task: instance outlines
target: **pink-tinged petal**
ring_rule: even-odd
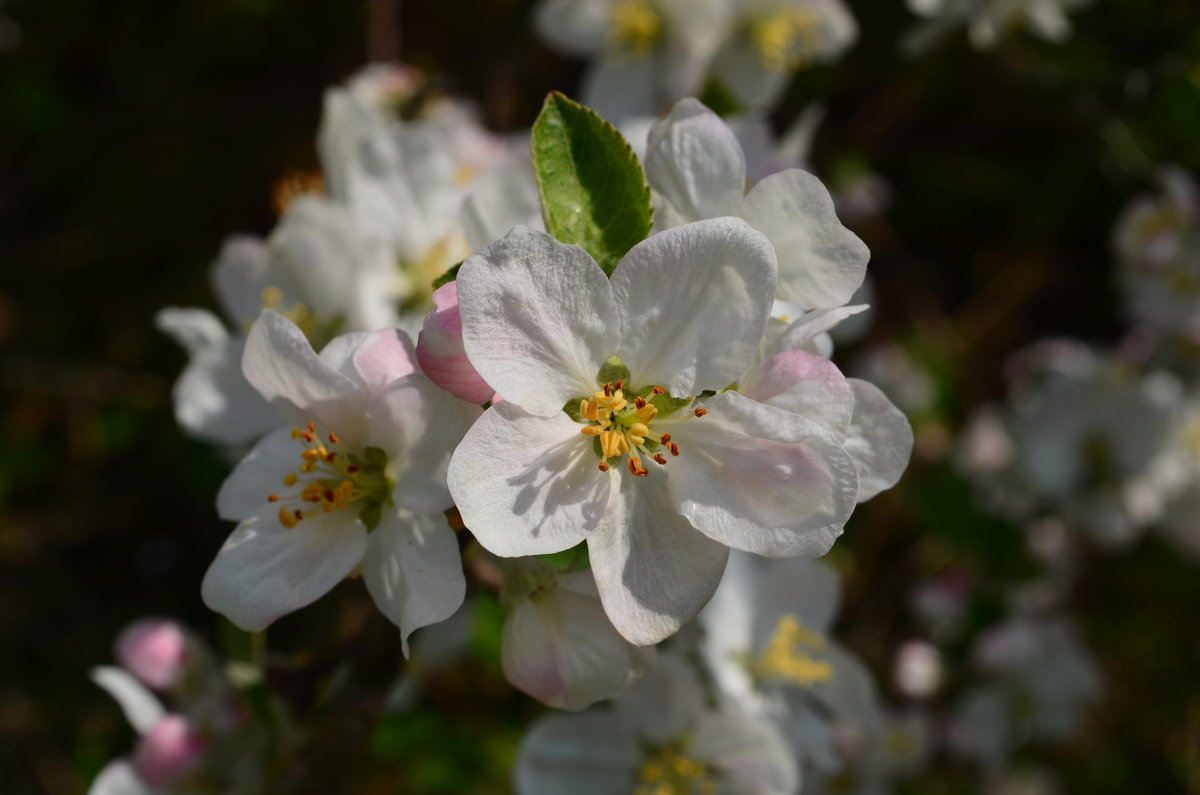
[[[605,615],[591,572],[581,571],[561,575],[556,582],[510,607],[503,631],[502,665],[506,678],[517,688],[550,706],[573,711],[581,710],[598,701],[616,697],[637,681],[654,665],[655,649],[634,646],[619,635]]]
[[[545,233],[517,226],[506,237],[464,262],[457,280],[465,350],[478,373],[507,400],[538,416],[561,415],[564,403],[595,391],[597,371],[618,350],[620,335],[619,322],[608,279],[588,254],[578,247],[564,245]]]
[[[229,537],[206,573],[202,585],[202,596],[207,606],[229,618],[238,627],[247,631],[261,631],[279,617],[309,604],[328,592],[360,564],[367,546],[367,531],[356,516],[345,509],[301,520],[292,529],[285,529],[273,513],[264,513],[242,522]]]
[[[837,217],[832,198],[818,178],[800,169],[789,169],[767,176],[746,195],[744,217],[751,225],[769,238],[778,256],[779,279],[778,298],[810,308],[838,307],[847,303],[863,281],[870,252],[859,238],[841,225]]]
[[[432,513],[444,511],[453,504],[445,481],[450,457],[470,427],[482,414],[480,407],[446,395],[422,374],[417,373],[395,382],[368,407],[369,444],[383,450],[388,458],[388,476],[395,482],[392,497],[396,505],[414,513]]]
[[[657,123],[650,131],[645,160],[647,179],[656,192],[665,198],[684,222],[727,216],[740,216],[745,192],[746,166],[741,146],[732,130],[712,111],[697,100],[689,97],[678,101],[667,117]]]
[[[809,419],[753,401],[737,393],[724,393],[707,402],[708,415],[672,423],[669,429],[682,452],[668,463],[670,492],[678,511],[705,535],[729,547],[771,557],[820,556],[828,551],[857,503],[858,479],[854,464],[835,435]]]
[[[451,282],[439,288],[432,297],[436,307],[427,314],[417,342],[416,354],[422,371],[438,386],[462,400],[479,405],[488,402],[495,392],[480,375],[468,358],[463,344],[461,316],[457,296],[457,282]]]
[[[249,331],[242,362],[243,373],[260,394],[286,418],[299,423],[320,419],[353,445],[361,440],[363,431],[362,413],[367,397],[366,392],[353,380],[333,369],[318,356],[304,335],[294,323],[273,311],[265,310]]]
[[[508,557],[555,553],[575,546],[593,530],[605,512],[613,479],[619,475],[615,468],[604,474],[597,469],[598,457],[593,451],[593,438],[580,434],[580,426],[560,411],[554,416],[538,418],[507,400],[488,409],[470,429],[451,458],[448,475],[449,489],[467,527],[485,548],[497,555]]]
[[[169,689],[178,682],[191,657],[187,636],[179,623],[170,619],[152,618],[137,621],[129,625],[118,635],[115,646],[115,656],[120,664],[150,687],[161,690]]]
[[[413,631],[449,618],[462,603],[465,593],[465,580],[456,536],[442,514],[411,514],[406,511],[386,510],[380,523],[369,535],[367,550],[362,562],[363,579],[377,606],[401,631],[402,647],[407,658],[409,648],[408,639]]]
[[[147,784],[157,789],[170,789],[179,785],[200,766],[207,746],[205,742],[182,715],[171,714],[163,717],[140,739],[133,755],[132,764],[139,777]]]
[[[721,218],[688,224],[656,234],[634,246],[615,269],[611,281],[620,314],[622,359],[631,371],[634,386],[662,385],[670,394],[680,397],[725,387],[737,379],[754,356],[763,335],[775,291],[776,277],[775,255],[768,241],[738,218]]]
[[[903,474],[910,460],[914,442],[913,431],[905,415],[873,384],[859,379],[847,379],[854,391],[855,399],[852,423],[843,445],[854,460],[859,472],[860,490],[858,501],[862,502],[895,485]]]
[[[740,383],[739,392],[749,398],[811,419],[840,437],[848,432],[855,406],[854,392],[847,380],[834,364],[827,359],[797,350],[789,350],[773,355],[754,368]]]
[[[618,631],[630,642],[642,646],[655,644],[674,634],[700,611],[718,586],[729,550],[696,530],[676,509],[667,490],[664,472],[656,467],[646,477],[636,478],[621,472],[619,493],[613,495],[609,511],[597,531],[587,538],[590,560],[605,611]]]
[[[330,341],[320,352],[320,359],[332,368],[363,386],[369,395],[376,395],[392,383],[419,370],[416,354],[412,341],[404,331],[396,328],[369,332],[357,332],[341,335]]]

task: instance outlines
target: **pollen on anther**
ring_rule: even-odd
[[[634,404],[637,409],[641,409],[645,407],[647,403],[645,399],[639,396],[635,398]]]
[[[340,440],[335,433],[331,431],[328,435],[328,438],[331,444],[339,444]]]
[[[267,498],[268,502],[278,502],[280,498],[278,494],[270,494]]]
[[[694,410],[694,414],[697,418],[705,416],[708,412],[708,410],[704,408],[697,408]]]
[[[662,433],[659,439],[660,443],[664,445],[668,444],[671,440],[672,437],[670,433]]]
[[[653,456],[653,460],[657,463],[661,465],[666,465],[667,461],[666,457],[660,452]]]
[[[678,443],[670,443],[666,446],[672,456],[680,456],[680,449]]]
[[[665,394],[665,389],[661,386],[653,386],[651,391],[655,394],[660,395]]]
[[[280,508],[278,514],[278,518],[280,522],[285,528],[290,529],[295,527],[300,517],[296,516],[285,508]]]
[[[610,467],[608,463],[604,461],[600,461],[598,464],[598,468],[601,472],[605,472],[609,471]]]
[[[295,485],[298,480],[298,476],[294,473],[290,473],[284,477],[283,482],[284,485],[289,487]]]
[[[311,433],[315,433],[315,424],[311,421],[306,424],[307,430]]]
[[[350,474],[355,474],[361,470],[361,466],[356,464],[352,464],[348,466],[346,471]]]

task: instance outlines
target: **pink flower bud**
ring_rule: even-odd
[[[435,307],[426,317],[417,341],[417,359],[425,375],[440,387],[461,399],[477,405],[494,400],[494,391],[482,378],[466,356],[462,338],[462,327],[455,281],[438,288],[433,295]]]
[[[144,783],[155,789],[170,789],[178,785],[199,766],[206,748],[204,740],[194,732],[186,719],[182,715],[170,714],[160,719],[140,740],[133,754],[133,767]]]
[[[182,627],[177,623],[168,619],[145,619],[133,623],[123,630],[116,640],[115,655],[120,665],[150,687],[161,690],[168,689],[177,683],[189,659],[188,641]]]

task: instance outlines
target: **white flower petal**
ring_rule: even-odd
[[[202,585],[202,596],[207,606],[229,618],[238,627],[247,631],[261,631],[277,618],[311,603],[329,591],[361,562],[367,546],[367,532],[356,516],[345,509],[304,519],[291,529],[283,529],[273,513],[263,513],[243,521],[229,537],[206,573]]]
[[[111,695],[117,702],[131,727],[140,734],[147,733],[166,713],[165,708],[155,695],[129,672],[122,668],[114,666],[99,666],[91,669],[90,674],[92,681]]]
[[[521,600],[509,611],[503,631],[502,664],[507,680],[519,689],[553,707],[575,711],[581,710],[598,701],[616,697],[642,677],[654,665],[655,649],[633,646],[616,632],[605,613],[591,572],[579,571],[560,576],[555,584],[530,598]]]
[[[500,239],[516,226],[523,225],[542,230],[540,202],[526,145],[525,151],[515,154],[508,162],[479,177],[472,186],[472,191],[464,201],[460,213],[464,235],[471,250],[478,252]]]
[[[419,371],[414,344],[406,333],[397,328],[370,332],[357,332],[341,335],[330,341],[320,352],[320,359],[332,369],[360,383],[370,395],[376,395],[392,383],[403,377]]]
[[[216,503],[218,515],[223,519],[231,521],[242,521],[264,510],[269,496],[284,489],[283,478],[289,473],[296,472],[302,462],[300,454],[306,445],[292,437],[290,427],[275,429],[258,442],[242,459],[224,481],[218,492]]]
[[[731,547],[771,557],[821,556],[830,548],[854,508],[858,492],[858,477],[853,462],[834,435],[810,420],[729,392],[708,401],[709,414],[701,419],[690,418],[669,426],[683,454],[670,460],[670,491],[678,510],[708,537]]]
[[[830,566],[820,561],[800,558],[771,560],[754,558],[757,568],[761,596],[759,618],[755,624],[755,648],[763,648],[777,628],[778,620],[785,615],[793,615],[805,628],[824,635],[830,630],[840,608],[841,585],[837,572]],[[742,558],[751,558],[747,553],[734,553]]]
[[[362,575],[367,588],[380,610],[400,628],[403,650],[407,658],[409,648],[408,639],[412,631],[448,619],[464,601],[465,583],[456,535],[442,514],[411,514],[406,511],[385,509],[381,522],[368,536],[366,552],[362,559]]]
[[[464,262],[457,280],[465,350],[481,377],[508,401],[541,416],[561,415],[565,401],[595,392],[597,370],[618,349],[619,327],[608,279],[590,256],[578,247],[564,245],[545,233],[517,226],[505,238]]]
[[[591,57],[606,50],[608,34],[611,28],[611,0],[542,0],[534,11],[534,27],[547,44],[565,54],[582,57]]]
[[[610,712],[594,711],[578,715],[551,715],[540,720],[527,732],[518,751],[514,771],[516,790],[522,795],[611,795],[633,791],[637,784],[636,772],[642,760],[642,752],[634,735],[626,730]]]
[[[681,397],[727,386],[743,373],[747,362],[753,359],[766,325],[776,285],[775,257],[768,241],[738,218],[722,218],[698,222],[658,233],[631,248],[614,272],[611,281],[620,315],[622,360],[630,369],[634,386],[662,385],[671,395]]]
[[[681,223],[725,216],[740,216],[745,192],[746,167],[742,149],[733,131],[713,112],[693,97],[678,101],[667,117],[656,124],[650,131],[645,162],[647,178],[651,186],[671,204]]]
[[[608,503],[612,479],[620,475],[615,468],[606,474],[597,470],[598,457],[593,453],[592,438],[580,434],[581,426],[561,412],[551,417],[535,417],[507,400],[488,409],[470,429],[451,458],[448,475],[449,489],[466,525],[485,548],[495,554],[507,557],[554,553],[577,545],[596,527]]]
[[[713,72],[741,104],[753,110],[765,110],[775,103],[791,78],[791,72],[783,69],[768,69],[763,66],[758,52],[746,39],[738,37],[730,40],[716,55],[712,64]]]
[[[594,62],[585,73],[580,90],[581,102],[611,123],[619,124],[629,119],[650,115],[657,115],[659,103],[659,73],[663,61],[653,56],[627,56],[623,53],[613,53]]]
[[[155,316],[155,324],[158,329],[169,336],[193,357],[210,351],[223,349],[228,345],[230,337],[224,326],[216,315],[204,309],[167,307],[159,311]]]
[[[818,178],[799,169],[789,169],[764,178],[746,195],[744,216],[751,225],[769,238],[778,256],[779,280],[778,295],[781,300],[796,302],[808,308],[836,307],[846,304],[863,281],[870,252],[858,237],[842,226],[836,215],[832,198]]]
[[[795,319],[783,332],[779,345],[779,350],[796,350],[807,349],[812,340],[820,335],[833,329],[846,318],[862,313],[870,308],[867,304],[859,304],[810,311]]]
[[[246,235],[237,235],[226,238],[218,258],[211,271],[211,278],[213,290],[225,314],[236,327],[243,328],[257,317],[263,305],[263,289],[268,286],[266,279],[269,260],[269,249],[262,239]]]
[[[369,444],[384,450],[388,458],[388,475],[396,482],[392,494],[396,504],[415,513],[433,513],[445,510],[453,504],[447,485],[447,470],[451,455],[469,428],[483,413],[479,407],[448,395],[419,373],[395,382],[368,407]]]
[[[855,400],[851,428],[843,444],[858,468],[860,485],[859,502],[865,501],[896,484],[909,464],[914,441],[912,428],[904,414],[873,384],[859,379],[851,378],[848,382],[853,389]]]
[[[607,615],[620,634],[632,643],[643,646],[658,643],[673,634],[696,615],[712,595],[720,581],[729,550],[700,533],[676,510],[667,491],[664,472],[655,469],[646,477],[636,478],[623,471],[620,475],[620,492],[610,499],[610,509],[597,531],[587,538],[591,565]]]
[[[353,446],[361,441],[363,434],[362,412],[367,394],[360,386],[322,361],[298,327],[274,311],[265,310],[250,329],[242,362],[243,372],[248,380],[270,404],[288,418],[301,423],[317,418],[322,420]]]
[[[739,392],[750,399],[791,412],[815,421],[839,437],[844,437],[849,430],[855,407],[855,392],[837,367],[828,359],[798,350],[787,350],[771,356],[751,371],[740,384]]]
[[[653,743],[665,744],[674,743],[691,730],[707,708],[707,695],[694,666],[680,654],[667,651],[661,655],[653,671],[632,691],[616,703],[615,707],[625,724],[633,728],[640,737]]]
[[[731,786],[731,791],[747,795],[789,795],[798,791],[800,783],[800,773],[795,756],[784,738],[771,723],[728,710],[704,715],[699,721],[687,750],[689,755],[723,773],[722,780]]]
[[[159,795],[160,791],[151,788],[139,778],[127,758],[118,758],[108,763],[100,772],[87,791],[87,795]]]

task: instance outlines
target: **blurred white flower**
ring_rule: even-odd
[[[917,54],[955,27],[966,27],[971,43],[979,50],[990,49],[1014,29],[1025,27],[1042,38],[1051,41],[1063,41],[1071,34],[1071,25],[1066,12],[1086,6],[1092,0],[908,0],[909,11],[928,20],[909,33],[904,43],[909,50]]]
[[[944,673],[941,654],[937,647],[930,643],[919,640],[910,640],[905,642],[897,649],[894,665],[894,679],[897,689],[906,696],[916,699],[924,699],[934,694],[941,685]]]

